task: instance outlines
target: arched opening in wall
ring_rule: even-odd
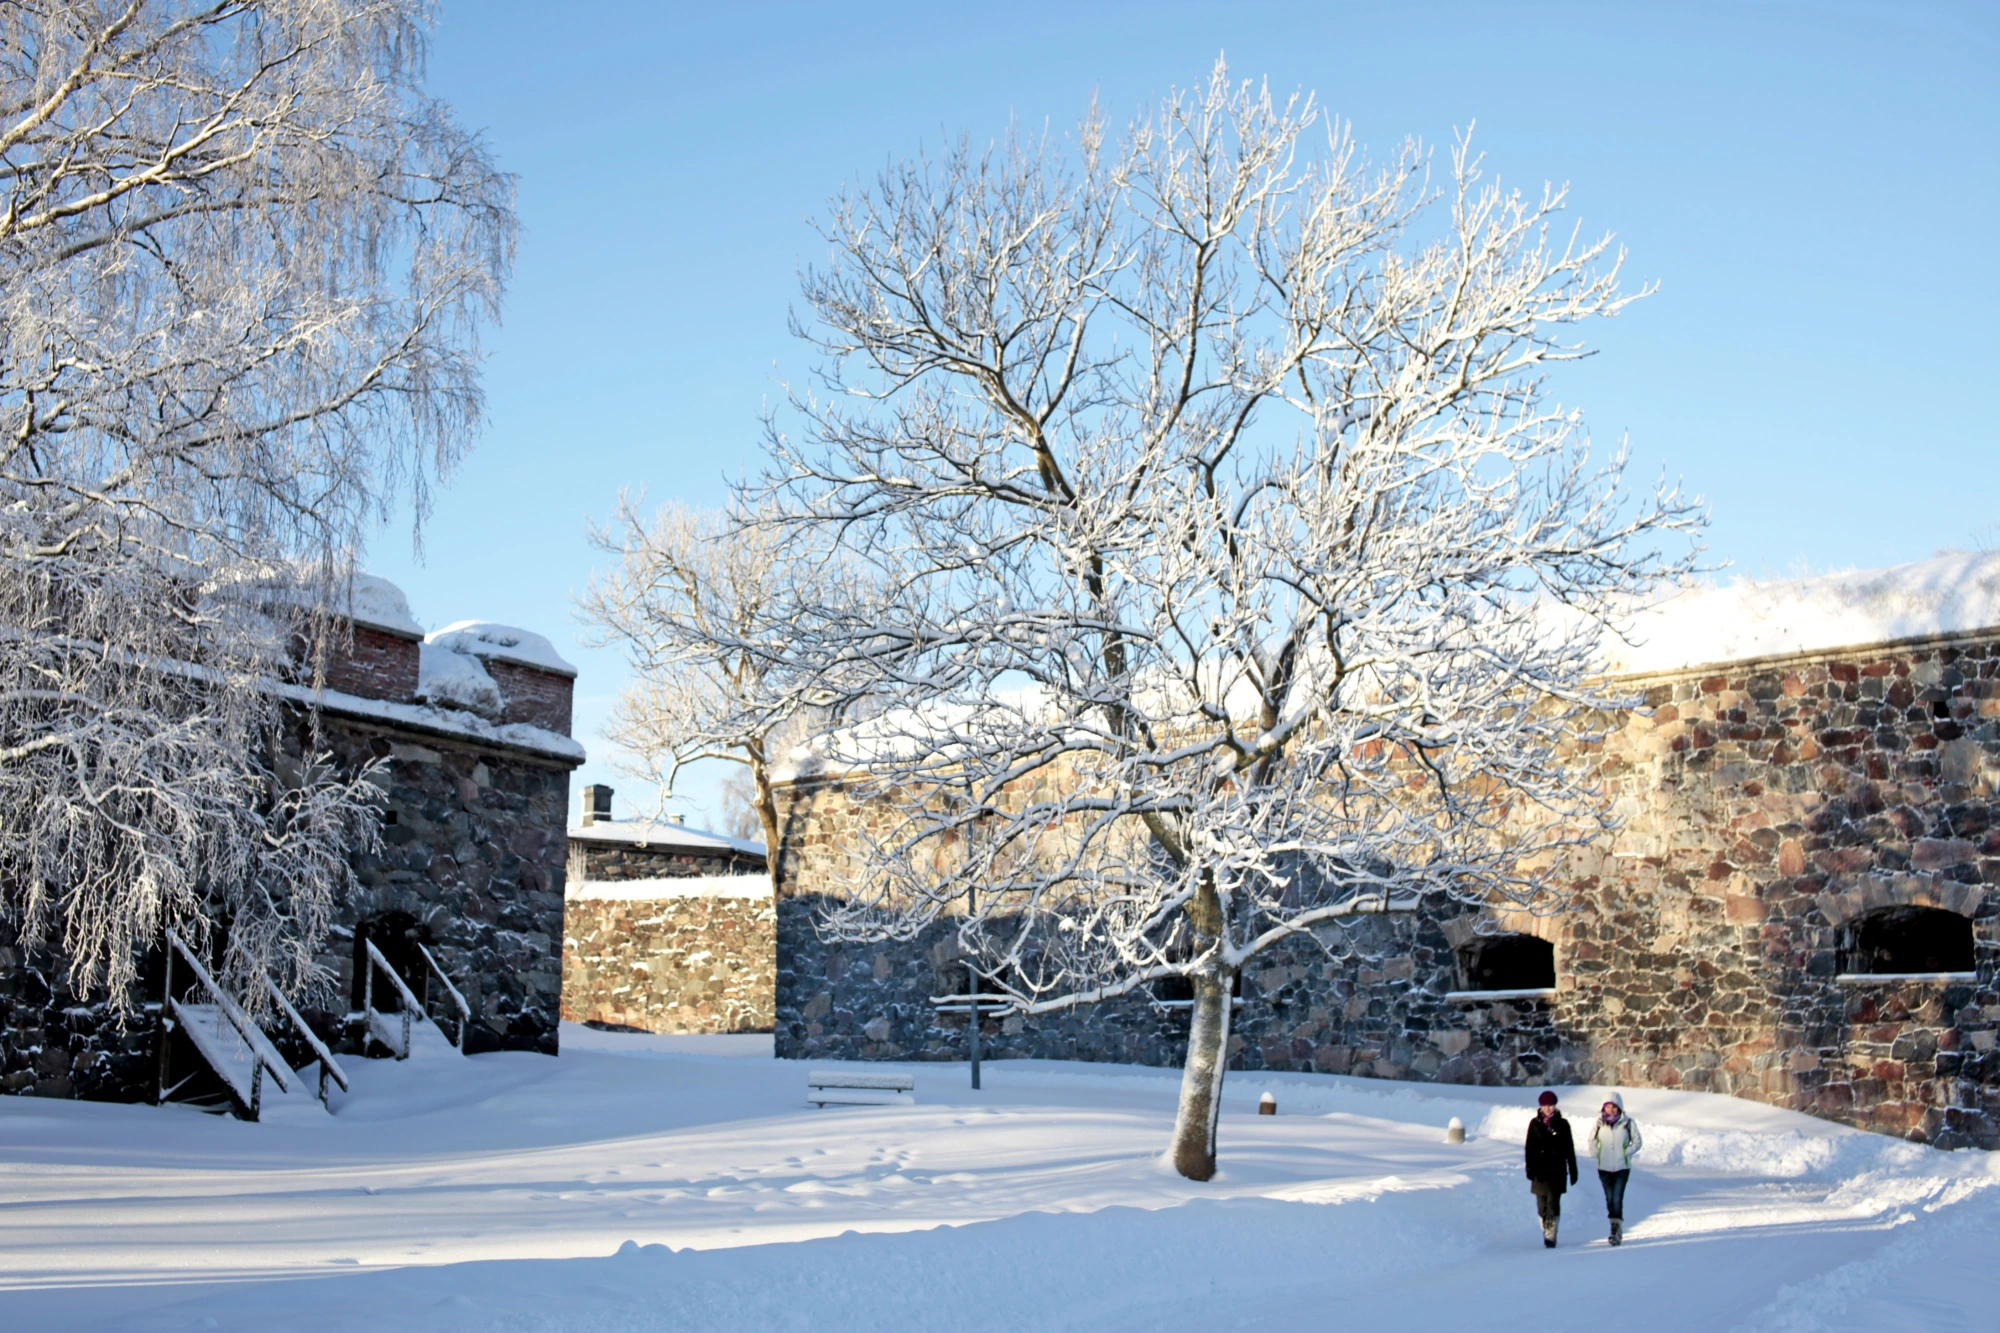
[[[1844,973],[1856,975],[1894,975],[1974,972],[1976,966],[1972,920],[1955,912],[1932,907],[1908,906],[1882,909],[1858,919],[1849,928]]]
[[[1516,991],[1553,989],[1556,984],[1553,944],[1530,935],[1515,933],[1475,938],[1458,951],[1464,991]]]
[[[370,965],[366,945],[371,942],[421,1004],[428,1000],[429,972],[419,948],[432,942],[429,929],[408,913],[391,911],[358,923],[354,933],[351,1007],[361,1009]],[[377,1012],[399,1012],[402,1006],[394,986],[377,972],[372,989],[372,1003]]]

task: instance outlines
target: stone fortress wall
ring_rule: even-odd
[[[338,904],[320,962],[332,981],[331,994],[301,1006],[305,1017],[336,1052],[360,1053],[360,1030],[347,1019],[360,990],[356,977],[357,936],[375,930],[393,955],[395,937],[423,941],[470,1003],[465,1049],[557,1052],[569,774],[585,755],[567,733],[573,672],[539,636],[473,621],[425,635],[395,586],[365,577],[356,584],[353,638],[326,668],[324,692],[293,691],[295,703],[318,702],[321,727],[318,743],[348,767],[384,760],[382,848],[354,859],[359,892]],[[157,956],[150,959],[140,1018],[120,1028],[103,996],[75,995],[58,952],[25,950],[0,925],[0,1092],[122,1101],[153,1100],[158,1083]],[[285,744],[296,759],[309,743],[303,708],[295,706]],[[411,971],[406,978],[422,992],[425,978]],[[480,687],[476,700],[461,689],[468,681]]]
[[[585,787],[582,823],[570,832],[563,942],[563,1016],[571,1021],[655,1033],[738,1033],[771,1031],[774,1022],[776,917],[762,846],[669,823],[612,820],[609,787]]]
[[[1625,823],[1615,842],[1569,863],[1570,910],[1544,917],[1487,917],[1438,897],[1414,913],[1352,919],[1260,956],[1246,971],[1230,1044],[1231,1068],[1326,1071],[1389,1078],[1510,1085],[1592,1081],[1726,1092],[1944,1146],[2000,1146],[2000,892],[2000,629],[1915,637],[1866,648],[1747,657],[1724,666],[1661,671],[1623,681],[1649,708],[1625,715],[1595,763]],[[836,780],[794,786],[779,860],[777,1051],[783,1058],[964,1059],[964,1019],[935,1013],[929,998],[966,989],[947,929],[910,944],[828,945],[812,929],[817,902],[858,873],[860,834],[881,817]],[[1185,1054],[1186,1010],[1167,999],[1120,1001],[1054,1018],[983,1021],[984,1054],[1177,1064]],[[1907,967],[1892,961],[1912,928],[1950,953],[1949,967]],[[1505,977],[1490,972],[1495,937],[1547,975]]]

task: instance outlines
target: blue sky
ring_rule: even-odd
[[[721,502],[726,476],[756,465],[758,411],[811,365],[785,325],[799,266],[820,256],[808,220],[842,184],[947,136],[994,137],[1011,118],[1066,129],[1095,94],[1117,120],[1172,85],[1196,82],[1223,51],[1236,75],[1312,92],[1381,153],[1411,134],[1441,146],[1473,120],[1491,172],[1526,189],[1569,181],[1573,216],[1630,248],[1628,273],[1660,291],[1595,334],[1603,353],[1557,382],[1561,400],[1583,407],[1600,443],[1629,435],[1639,472],[1676,474],[1711,502],[1710,553],[1744,575],[1888,564],[2000,538],[2000,437],[1992,403],[1999,353],[2000,3],[1368,4],[659,4],[601,0],[445,0],[431,58],[431,86],[519,178],[523,235],[504,325],[489,338],[489,423],[472,455],[440,493],[417,560],[401,523],[378,534],[367,563],[402,584],[427,628],[474,616],[541,630],[579,667],[577,734],[593,751],[576,784],[601,779],[636,797],[596,730],[625,676],[617,654],[583,649],[571,602],[597,562],[584,530],[628,486],[704,505]],[[693,821],[720,817],[715,780],[691,787]]]

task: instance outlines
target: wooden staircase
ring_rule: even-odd
[[[168,930],[160,1019],[158,1103],[173,1102],[257,1122],[276,1111],[326,1113],[329,1083],[349,1091],[347,1072],[277,985],[264,975],[269,1007],[266,1018],[279,1028],[276,1040],[224,989],[176,931]],[[362,1009],[347,1017],[362,1029],[364,1046],[378,1046],[398,1060],[441,1055],[460,1056],[469,1022],[469,1005],[427,949],[418,949],[454,1003],[456,1038],[448,1037],[372,943],[367,943],[368,972]],[[375,1007],[376,972],[386,976],[396,1007],[385,1011]],[[303,1057],[295,1068],[280,1045]],[[176,987],[177,967],[193,979]]]

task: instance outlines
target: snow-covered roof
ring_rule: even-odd
[[[687,849],[701,851],[730,851],[763,857],[766,850],[763,842],[739,839],[677,823],[646,820],[599,820],[589,824],[570,827],[568,837],[579,841],[631,845],[654,849]]]
[[[1889,642],[2000,628],[2000,551],[1947,554],[1898,566],[1777,580],[1746,580],[1720,587],[1696,587],[1682,591],[1635,615],[1626,629],[1631,643],[1610,642],[1606,666],[1616,674],[1644,675],[1749,659],[1854,648]]]
[[[570,677],[577,676],[577,669],[560,656],[546,637],[517,627],[476,620],[464,620],[425,635],[425,643],[481,658],[511,662]]]
[[[766,873],[714,875],[618,880],[565,882],[565,900],[654,900],[695,897],[770,899],[773,895],[772,881]]]

